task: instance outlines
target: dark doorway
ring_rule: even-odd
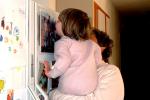
[[[150,61],[149,60],[149,53],[150,51],[148,49],[150,45],[149,43],[150,37],[150,11],[138,11],[140,12],[121,13],[120,14],[120,28],[121,54],[121,72],[124,80],[125,88],[125,99],[123,100],[135,100],[135,98],[142,97],[141,95],[142,90],[144,91],[146,91],[142,89],[146,89],[146,83],[144,79],[146,79],[143,77],[148,76],[145,74],[148,74],[146,69],[147,69]],[[144,99],[143,97],[142,100],[146,100],[144,95]],[[144,86],[140,86],[144,84],[143,83],[145,84]]]

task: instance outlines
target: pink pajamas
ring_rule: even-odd
[[[77,41],[64,36],[58,41],[55,44],[54,57],[55,55],[56,62],[54,65],[54,69],[53,69],[49,72],[49,76],[53,78],[60,76],[58,88],[59,91],[66,94],[79,95],[84,95],[88,94],[92,92],[96,89],[98,78],[97,71],[97,67],[100,62],[102,59],[101,55],[100,48],[97,44],[90,40],[82,41]]]
[[[52,100],[124,100],[124,85],[123,81],[119,68],[117,66],[105,63],[101,64],[100,63],[98,70],[97,68],[98,76],[98,84],[96,90],[92,93],[89,94],[85,96],[79,96],[71,95],[67,95],[62,93],[56,89],[51,92],[50,91],[49,99]]]

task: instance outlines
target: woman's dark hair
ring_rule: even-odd
[[[110,57],[112,53],[113,41],[109,36],[108,34],[104,32],[99,30],[100,29],[94,28],[92,30],[92,34],[94,34],[97,40],[99,46],[101,47],[105,47],[105,48],[102,53],[102,57],[105,62],[109,62],[109,57]]]
[[[62,30],[64,34],[65,35],[73,39],[80,40],[78,39],[82,39],[84,40],[89,39],[89,34],[91,27],[90,21],[88,16],[87,13],[84,12],[78,9],[70,8],[66,9],[64,9],[59,15],[58,19],[61,21],[62,25]]]

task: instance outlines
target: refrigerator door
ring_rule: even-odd
[[[28,58],[27,60],[28,54],[27,50],[28,44],[28,30],[27,32],[28,28],[27,26],[28,24],[28,0],[0,0],[0,7],[1,11],[0,16],[0,59],[0,100],[27,100],[26,95],[26,74],[28,63]]]

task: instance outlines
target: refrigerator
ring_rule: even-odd
[[[26,77],[27,57],[27,35],[26,28],[27,14],[26,10],[27,10],[26,0],[1,0],[0,3],[0,12],[1,10],[0,17],[0,62],[0,100],[26,100],[25,92],[26,90]]]
[[[48,96],[50,92],[52,89],[52,80],[46,77],[43,73],[43,67],[44,69],[43,61],[45,60],[49,61],[49,65],[50,64],[55,61],[54,58],[54,42],[55,42],[60,38],[56,35],[55,28],[55,24],[58,14],[58,13],[50,9],[46,8],[43,6],[32,0],[0,0],[0,11],[1,9],[0,16],[0,100],[48,100]],[[53,34],[51,35],[48,34]]]

